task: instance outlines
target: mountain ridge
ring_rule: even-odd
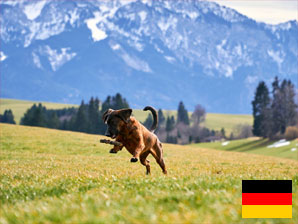
[[[1,35],[1,97],[51,101],[69,103],[76,103],[93,95],[102,98],[119,92],[126,97],[134,108],[141,108],[148,104],[166,109],[176,109],[179,101],[183,100],[188,109],[192,110],[196,104],[202,104],[210,112],[233,113],[250,113],[253,94],[258,81],[264,80],[269,84],[274,76],[290,79],[297,87],[297,20],[275,25],[259,23],[231,9],[213,2],[199,1],[111,1],[107,2],[61,1],[57,2],[39,1],[34,5],[24,1],[14,5],[12,10],[13,1],[3,1],[12,4],[7,6],[0,5],[2,30]],[[30,15],[28,7],[35,8]]]

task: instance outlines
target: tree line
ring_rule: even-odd
[[[86,104],[83,100],[78,108],[74,107],[59,109],[48,109],[40,103],[39,104],[35,104],[27,110],[21,119],[20,124],[22,125],[44,127],[56,129],[82,132],[94,134],[105,134],[106,126],[102,120],[102,116],[105,111],[110,108],[115,110],[123,108],[130,108],[127,100],[118,93],[114,96],[109,96],[102,102],[97,98],[92,97]],[[182,101],[181,101],[178,106],[176,119],[173,114],[165,116],[163,111],[160,109],[158,110],[159,124],[156,133],[163,142],[179,144],[195,143],[199,142],[210,141],[217,139],[225,138],[225,131],[222,127],[221,131],[210,130],[202,125],[205,119],[206,114],[205,110],[201,105],[197,105],[194,112],[190,116]],[[12,111],[8,110],[0,117],[2,122],[14,121]],[[144,123],[145,127],[151,127],[153,120],[151,113],[150,112]]]
[[[210,141],[218,140],[226,138],[225,131],[223,127],[220,131],[211,130],[203,126],[204,120],[205,122],[206,112],[203,106],[199,105],[196,106],[194,111],[189,117],[189,113],[185,107],[183,102],[181,101],[178,106],[177,112],[177,116],[175,119],[174,115],[169,115],[166,117],[161,109],[158,110],[159,124],[157,129],[155,132],[159,138],[163,142],[177,144],[183,144],[196,143]],[[144,123],[144,125],[148,128],[150,127],[153,121],[152,115],[150,113]]]
[[[118,92],[115,96],[108,96],[103,103],[97,98],[92,97],[87,104],[83,100],[78,108],[73,107],[61,109],[48,109],[40,103],[38,105],[34,104],[31,108],[28,109],[22,118],[20,124],[23,125],[35,126],[66,130],[82,132],[94,134],[104,134],[106,127],[102,120],[102,115],[108,108],[117,109],[124,108],[128,108],[129,106],[125,98],[122,97]]]
[[[281,83],[277,76],[272,83],[272,88],[271,93],[269,90],[265,82],[261,81],[256,88],[254,100],[252,101],[253,113],[253,134],[260,137],[274,139],[282,138],[290,135],[294,138],[297,137],[297,105],[295,101],[296,92],[293,83],[289,80],[284,79]]]
[[[15,119],[14,121],[14,116],[12,110],[8,109],[10,110],[5,110],[3,116],[1,113],[0,116],[0,123],[5,123],[16,124]]]

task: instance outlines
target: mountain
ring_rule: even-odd
[[[297,85],[297,20],[275,25],[271,25],[257,22],[229,8],[207,1],[167,1],[163,0],[141,1],[22,1],[2,0],[0,5],[1,21],[0,71],[1,75],[1,97],[69,103],[78,103],[83,99],[88,99],[92,96],[97,96],[102,99],[109,95],[119,92],[126,97],[133,108],[142,108],[147,105],[165,109],[176,109],[179,101],[183,101],[188,109],[192,111],[196,104],[202,104],[208,112],[231,113],[251,113],[251,103],[256,85],[261,80],[267,81],[269,86],[275,76],[290,79]]]

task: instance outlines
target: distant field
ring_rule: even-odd
[[[212,113],[208,113],[206,117],[205,126],[209,128],[209,129],[220,130],[223,126],[224,128],[228,137],[230,134],[237,125],[241,124],[252,125],[253,123],[253,118],[251,115],[247,115],[227,114],[222,114]]]
[[[10,109],[12,110],[15,117],[15,121],[19,124],[21,118],[27,110],[28,109],[35,103],[38,104],[39,102],[28,101],[22,100],[9,99],[5,99],[1,98],[0,101],[0,113],[3,114],[6,109]],[[41,102],[46,108],[51,109],[59,109],[69,107],[77,106],[78,105],[69,104],[65,104],[46,102]]]
[[[149,177],[145,175],[145,168],[139,163],[133,164],[129,162],[131,156],[125,149],[117,154],[108,154],[110,146],[98,142],[103,136],[41,128],[16,125],[0,124],[0,158],[1,162],[0,171],[0,223],[149,223],[246,223],[250,224],[259,223],[297,223],[297,205],[298,201],[297,190],[298,177],[297,172],[298,162],[294,160],[228,151],[222,151],[202,148],[195,146],[187,146],[164,144],[164,155],[169,174],[164,176],[152,156],[147,157],[151,161],[152,173]],[[293,179],[293,219],[241,219],[241,183],[241,179]]]
[[[233,128],[239,124],[247,124],[252,125],[253,120],[251,115],[246,115],[224,114],[208,113],[206,116],[206,120],[204,123],[205,126],[210,129],[219,130],[224,126],[227,136],[232,132]],[[5,109],[12,109],[16,122],[19,123],[21,118],[28,108],[30,108],[33,104],[39,102],[28,101],[9,99],[0,99],[0,113],[3,113]],[[64,104],[43,102],[41,103],[50,109],[58,109],[68,107],[77,106],[79,105]],[[144,122],[150,112],[146,111],[138,110],[133,110],[133,114],[137,119]],[[164,111],[165,116],[173,116],[177,117],[177,111]],[[191,113],[188,114],[191,115]]]
[[[226,142],[227,145],[224,145],[222,142],[206,143],[193,144],[192,146],[196,146],[202,148],[207,148],[227,151],[240,152],[259,154],[270,156],[274,156],[283,158],[287,158],[297,160],[298,155],[297,148],[298,144],[297,139],[292,141],[290,141],[290,144],[286,146],[268,148],[268,146],[269,146],[276,142],[277,141],[270,141],[266,139],[252,138],[247,138],[249,139],[245,139],[230,141]],[[295,151],[291,149],[296,149]]]

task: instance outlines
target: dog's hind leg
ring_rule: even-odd
[[[141,164],[145,166],[146,168],[146,173],[147,175],[150,174],[150,167],[149,160],[146,159],[150,152],[150,150],[149,150],[142,152],[140,155],[140,160]]]
[[[157,164],[158,163],[162,170],[164,174],[167,174],[167,172],[165,164],[163,158],[163,153],[162,144],[159,142],[157,142],[153,147],[150,152],[151,152],[151,153],[156,160]]]

